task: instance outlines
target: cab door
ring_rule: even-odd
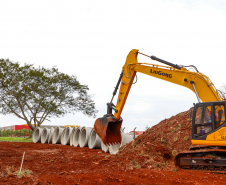
[[[212,132],[214,128],[213,119],[213,104],[209,103],[198,103],[200,104],[196,104],[193,116],[193,120],[192,135],[192,139],[197,140],[206,140],[207,135],[211,132]]]

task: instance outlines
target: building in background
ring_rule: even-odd
[[[17,130],[26,129],[31,130],[31,128],[27,125],[14,125],[10,127],[12,128],[7,130],[11,130],[14,131]]]

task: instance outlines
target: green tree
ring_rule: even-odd
[[[7,59],[0,59],[0,113],[5,115],[8,114],[12,114],[25,121],[33,131],[35,127],[39,126],[46,120],[53,117],[61,117],[68,113],[74,113],[79,111],[88,116],[95,117],[97,112],[95,108],[95,104],[88,92],[88,86],[80,84],[76,77],[77,76],[72,76],[59,72],[56,67],[49,69],[42,67],[35,68],[33,65],[27,64],[21,65],[17,62],[13,62]],[[34,127],[32,124],[34,121]]]
[[[14,130],[13,132],[12,130],[12,133],[14,137],[18,137],[19,136],[19,130],[17,131],[18,130]]]
[[[28,136],[29,132],[29,130],[25,128],[21,129],[21,135],[24,136]]]

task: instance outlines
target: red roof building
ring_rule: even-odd
[[[12,128],[13,131],[17,130],[26,129],[31,130],[29,126],[27,125],[13,125]]]

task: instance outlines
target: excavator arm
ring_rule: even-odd
[[[96,120],[94,126],[95,130],[98,135],[102,140],[104,144],[112,144],[117,143],[121,141],[121,132],[120,130],[122,122],[121,114],[123,110],[124,106],[137,72],[138,72],[173,83],[183,86],[191,90],[195,93],[197,97],[199,102],[222,101],[223,99],[222,97],[208,77],[201,73],[195,68],[197,72],[190,71],[185,67],[173,64],[153,56],[147,56],[153,59],[163,63],[169,66],[167,66],[145,63],[139,63],[137,59],[137,55],[142,53],[135,49],[132,49],[128,55],[125,63],[122,69],[122,72],[115,88],[111,102],[107,104],[108,108],[107,114],[103,117]],[[120,84],[120,87],[116,107],[112,102],[117,90]],[[112,108],[115,112],[113,116],[112,112]]]

